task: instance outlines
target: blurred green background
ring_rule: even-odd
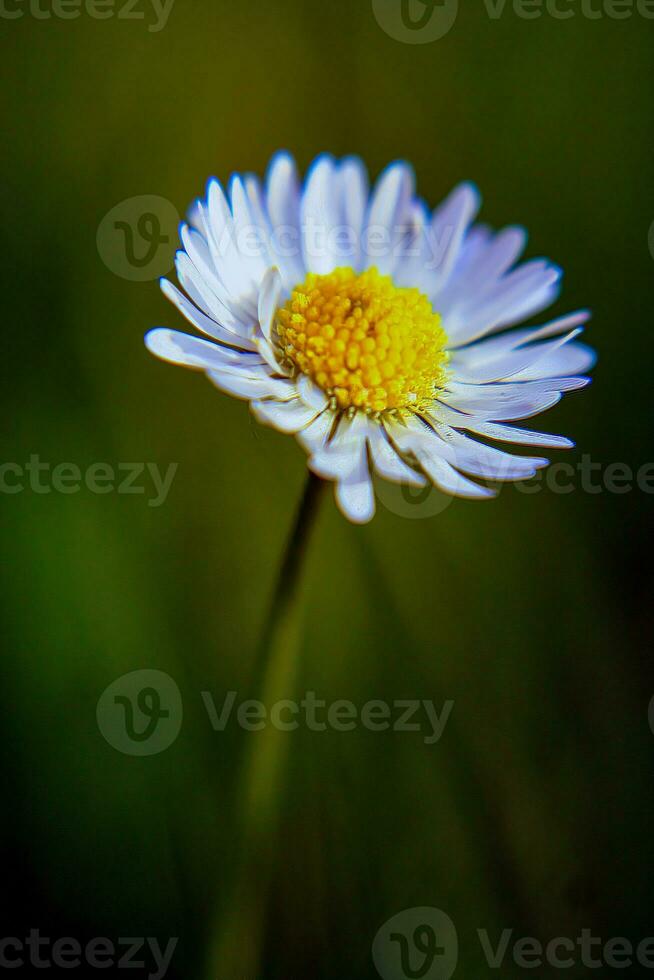
[[[24,465],[33,453],[48,462],[179,464],[166,504],[149,508],[146,495],[4,493],[2,748],[6,791],[2,839],[9,876],[3,934],[24,937],[32,927],[49,936],[179,936],[169,977],[203,977],[215,919],[225,905],[239,831],[233,803],[245,744],[256,737],[232,723],[223,733],[212,731],[199,692],[250,697],[253,660],[276,569],[306,475],[303,454],[293,440],[255,425],[244,404],[217,393],[202,377],[158,363],[145,352],[141,336],[152,325],[184,326],[153,281],[131,282],[110,271],[95,247],[98,224],[114,205],[138,195],[160,195],[182,213],[210,175],[263,170],[277,148],[293,150],[303,170],[319,151],[362,154],[374,175],[397,156],[414,163],[420,193],[434,205],[459,179],[473,179],[484,193],[483,221],[526,224],[530,256],[546,254],[565,268],[564,293],[554,312],[593,307],[590,339],[600,354],[592,388],[567,397],[538,427],[575,437],[578,449],[552,458],[639,467],[652,460],[652,314],[654,261],[647,244],[654,211],[652,91],[654,20],[519,18],[510,7],[492,21],[481,2],[465,3],[447,37],[425,45],[402,44],[382,31],[367,1],[237,3],[177,0],[164,29],[151,33],[152,11],[141,1],[144,20],[1,18],[5,136],[0,184],[5,235],[5,461]],[[652,496],[640,491],[526,495],[508,487],[493,504],[457,501],[433,516],[415,520],[410,500],[384,507],[365,529],[348,525],[327,497],[308,561],[299,693],[312,690],[327,701],[414,698],[455,702],[442,740],[426,746],[421,733],[298,731],[288,735],[289,762],[268,898],[261,978],[374,978],[370,943],[385,919],[410,906],[435,906],[449,913],[460,936],[459,978],[490,976],[475,930],[574,939],[584,927],[604,938],[652,936],[653,785],[651,556]],[[176,680],[185,706],[182,731],[170,749],[146,759],[121,754],[104,740],[95,722],[98,697],[115,678],[139,668],[159,668]],[[508,955],[501,976],[522,976]]]

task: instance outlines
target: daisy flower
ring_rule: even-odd
[[[477,481],[527,480],[549,461],[543,457],[512,454],[489,443],[497,442],[542,448],[570,448],[571,440],[506,424],[536,415],[557,403],[563,393],[586,386],[594,352],[576,340],[590,313],[582,310],[536,327],[510,329],[548,307],[559,294],[561,269],[542,258],[516,265],[527,241],[524,229],[512,226],[496,233],[474,221],[481,201],[474,185],[461,183],[433,213],[415,193],[413,169],[402,161],[389,165],[369,192],[367,172],[360,159],[319,156],[302,184],[293,159],[283,152],[274,157],[264,182],[249,174],[233,176],[226,192],[214,178],[181,227],[182,249],[176,254],[176,273],[184,292],[164,279],[162,291],[206,339],[159,327],[146,335],[148,349],[164,360],[203,371],[219,390],[247,401],[258,421],[295,436],[308,455],[308,465],[316,475],[335,482],[336,501],[347,518],[360,524],[371,519],[375,509],[372,476],[417,486],[430,483],[447,493],[475,499],[491,498],[496,491]]]

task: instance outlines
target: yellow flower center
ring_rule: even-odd
[[[396,287],[390,276],[381,275],[375,267],[359,274],[350,268],[339,268],[326,275],[308,274],[305,282],[295,287],[289,300],[276,314],[275,337],[284,366],[292,372],[308,375],[333,401],[333,407],[342,410],[362,410],[370,414],[407,409],[418,411],[430,404],[444,383],[448,356],[445,350],[447,339],[438,313],[434,312],[428,297],[415,288]]]

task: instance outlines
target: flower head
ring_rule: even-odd
[[[478,439],[552,448],[573,446],[565,437],[524,430],[505,423],[533,416],[557,403],[563,392],[583,387],[595,358],[591,349],[575,341],[590,314],[583,310],[538,327],[508,329],[548,307],[559,293],[560,269],[543,259],[516,265],[527,240],[523,229],[512,226],[496,234],[474,221],[480,202],[474,186],[462,183],[432,214],[415,194],[411,167],[397,162],[386,169],[369,194],[366,170],[359,160],[319,156],[302,186],[292,157],[279,153],[272,162],[264,185],[251,175],[234,177],[226,194],[217,180],[210,180],[205,199],[197,201],[181,231],[183,249],[177,253],[176,270],[185,294],[164,279],[162,290],[207,340],[159,327],[146,335],[147,348],[165,360],[204,371],[219,389],[247,401],[259,421],[296,436],[309,455],[309,466],[316,474],[335,482],[338,505],[350,521],[366,522],[375,514],[371,474],[420,487],[429,482],[448,493],[482,500],[496,492],[469,477],[498,481],[527,479],[548,462],[545,458],[510,454]]]

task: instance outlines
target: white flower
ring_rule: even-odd
[[[183,249],[176,256],[177,275],[186,295],[165,279],[161,288],[186,318],[210,340],[162,328],[147,333],[146,346],[162,359],[204,371],[219,389],[248,401],[258,421],[295,435],[308,454],[310,469],[336,483],[336,501],[349,520],[366,523],[375,514],[371,472],[385,479],[420,486],[429,481],[445,492],[478,499],[493,496],[494,491],[469,479],[524,480],[549,460],[509,454],[476,438],[540,447],[567,448],[571,440],[507,425],[507,421],[528,418],[556,404],[564,392],[583,387],[595,358],[592,350],[574,340],[590,315],[583,310],[538,327],[507,330],[549,306],[559,293],[560,269],[541,258],[515,266],[527,240],[523,228],[511,227],[495,234],[486,226],[473,224],[481,200],[472,184],[461,184],[432,214],[415,194],[412,168],[400,161],[388,167],[369,194],[366,169],[359,159],[319,156],[302,186],[292,157],[282,153],[273,158],[265,184],[250,175],[232,177],[227,195],[217,180],[210,180],[205,200],[197,201],[181,231]]]

